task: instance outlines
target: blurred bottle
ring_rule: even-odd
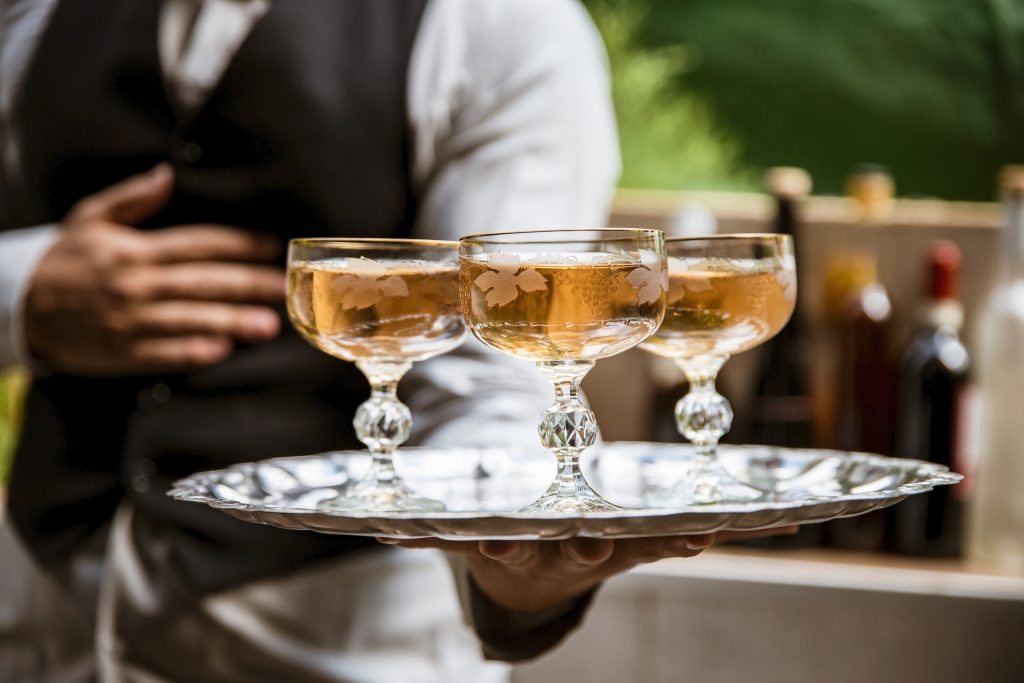
[[[716,234],[717,229],[717,221],[713,213],[705,205],[693,200],[685,200],[669,215],[665,229],[666,237],[698,237]]]
[[[895,191],[895,184],[892,177],[884,166],[873,164],[863,164],[856,167],[846,182],[846,193],[849,198],[853,199],[860,216],[861,221],[874,223],[883,222],[888,218],[894,205]]]
[[[834,428],[834,446],[839,449],[865,451],[889,455],[893,449],[895,394],[895,371],[889,359],[888,347],[892,316],[892,305],[887,290],[878,280],[876,256],[862,251],[833,262],[832,268],[846,271],[841,277],[849,286],[847,293],[839,299],[833,319],[834,334],[838,347]]]
[[[1006,221],[1000,255],[998,283],[988,300],[980,330],[981,353],[979,357],[981,401],[980,459],[971,509],[969,552],[971,556],[1017,572],[1024,571],[1024,411],[1020,408],[1024,388],[1024,166],[1005,167],[1000,178],[1006,213]]]
[[[963,432],[971,411],[967,408],[969,355],[959,336],[965,314],[957,295],[961,255],[955,243],[944,241],[936,244],[929,255],[927,299],[918,311],[918,331],[901,357],[899,368],[899,404],[897,424],[896,451],[900,456],[931,461],[962,472],[965,467]],[[930,493],[912,496],[890,510],[888,548],[896,553],[942,557],[958,557],[962,551],[963,492],[967,489],[962,485],[954,487],[939,487]]]
[[[760,367],[754,384],[756,393],[747,412],[747,440],[752,443],[802,448],[815,446],[814,404],[810,390],[811,356],[810,326],[801,311],[801,281],[798,277],[798,304],[789,323],[761,351]],[[798,261],[800,252],[797,240],[801,204],[811,190],[811,178],[802,168],[774,167],[765,173],[765,189],[775,200],[775,231],[793,237]]]
[[[775,201],[774,227],[776,232],[793,237],[798,265],[798,285],[797,306],[789,323],[759,351],[760,357],[754,382],[755,394],[746,410],[736,412],[742,422],[734,429],[744,442],[807,449],[816,445],[814,403],[810,385],[811,373],[811,326],[801,311],[801,298],[806,290],[800,275],[800,249],[798,238],[802,206],[812,187],[811,177],[804,169],[791,167],[775,167],[767,170],[764,177],[764,189]],[[820,525],[804,525],[795,535],[749,541],[744,545],[765,548],[794,548],[821,545],[822,529]]]
[[[893,454],[896,401],[896,371],[889,353],[893,311],[888,292],[878,277],[877,255],[871,250],[849,252],[832,259],[826,274],[825,308],[830,330],[829,337],[835,349],[833,409],[830,421],[833,447],[849,451],[861,451],[889,455]],[[858,206],[862,223],[881,224],[889,217],[894,201],[894,181],[881,166],[861,166],[847,182],[847,192]],[[878,551],[884,549],[889,521],[887,509],[861,516],[832,522],[824,530],[826,544],[846,549]]]
[[[829,280],[844,282],[849,288],[845,296],[831,295],[838,299],[830,316],[830,337],[837,349],[834,377],[833,447],[843,450],[891,454],[894,428],[895,390],[895,373],[887,353],[892,307],[888,294],[877,278],[877,262],[871,253],[852,253],[833,260],[829,267]],[[887,509],[865,515],[831,522],[824,527],[825,544],[846,549],[876,551],[884,549],[887,523]]]

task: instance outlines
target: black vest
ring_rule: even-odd
[[[78,199],[164,160],[175,164],[176,188],[169,205],[142,228],[202,222],[221,223],[273,232],[283,238],[314,235],[408,236],[414,215],[405,93],[409,56],[426,0],[278,0],[255,26],[201,111],[186,118],[167,95],[157,53],[158,0],[67,0],[59,4],[32,60],[14,110],[22,173],[0,190],[0,230],[59,221]],[[54,374],[34,380],[27,400],[24,431],[15,461],[9,495],[10,514],[23,537],[43,564],[57,567],[83,541],[106,524],[123,496],[133,497],[141,521],[170,548],[170,557],[198,590],[213,590],[368,544],[365,539],[292,532],[243,523],[198,505],[174,502],[164,496],[170,482],[189,473],[267,457],[359,447],[350,420],[369,388],[354,368],[303,343],[284,322],[284,334],[270,343],[240,346],[226,362],[184,375],[101,380]]]

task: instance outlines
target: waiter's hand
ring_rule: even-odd
[[[572,601],[612,576],[626,571],[638,565],[672,557],[693,558],[713,543],[796,533],[797,526],[747,532],[722,531],[715,534],[611,540],[580,538],[558,541],[496,541],[466,542],[423,539],[405,541],[383,538],[378,539],[381,543],[409,548],[434,548],[465,555],[472,578],[482,592],[501,607],[518,612],[540,612]]]
[[[29,352],[57,370],[83,375],[108,376],[183,370],[217,362],[231,354],[233,340],[253,341],[273,338],[279,331],[279,317],[267,304],[282,300],[285,286],[281,268],[258,264],[276,257],[281,246],[275,240],[236,228],[217,225],[189,225],[144,232],[133,227],[165,205],[173,190],[173,171],[163,163],[145,174],[134,176],[79,201],[62,222],[61,235],[41,261],[29,286],[24,309],[24,326]]]

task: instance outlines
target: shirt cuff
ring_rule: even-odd
[[[0,369],[17,364],[27,365],[30,360],[24,333],[23,316],[25,297],[39,262],[58,237],[58,231],[55,225],[48,225],[0,233]]]
[[[517,612],[500,606],[483,593],[470,576],[468,580],[469,598],[473,626],[481,642],[483,655],[488,659],[509,662],[520,662],[534,658],[553,648],[581,623],[597,589],[593,589],[573,601],[538,612]]]

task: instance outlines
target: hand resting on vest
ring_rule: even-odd
[[[24,328],[29,352],[56,371],[87,376],[116,376],[184,370],[221,361],[232,352],[233,340],[256,341],[275,337],[281,328],[278,316],[269,305],[284,298],[285,282],[281,268],[265,264],[280,253],[279,241],[238,228],[216,225],[187,225],[145,231],[130,227],[154,214],[168,201],[173,189],[173,171],[163,163],[145,174],[134,176],[79,201],[61,223],[61,236],[43,257],[29,285],[24,307]]]

